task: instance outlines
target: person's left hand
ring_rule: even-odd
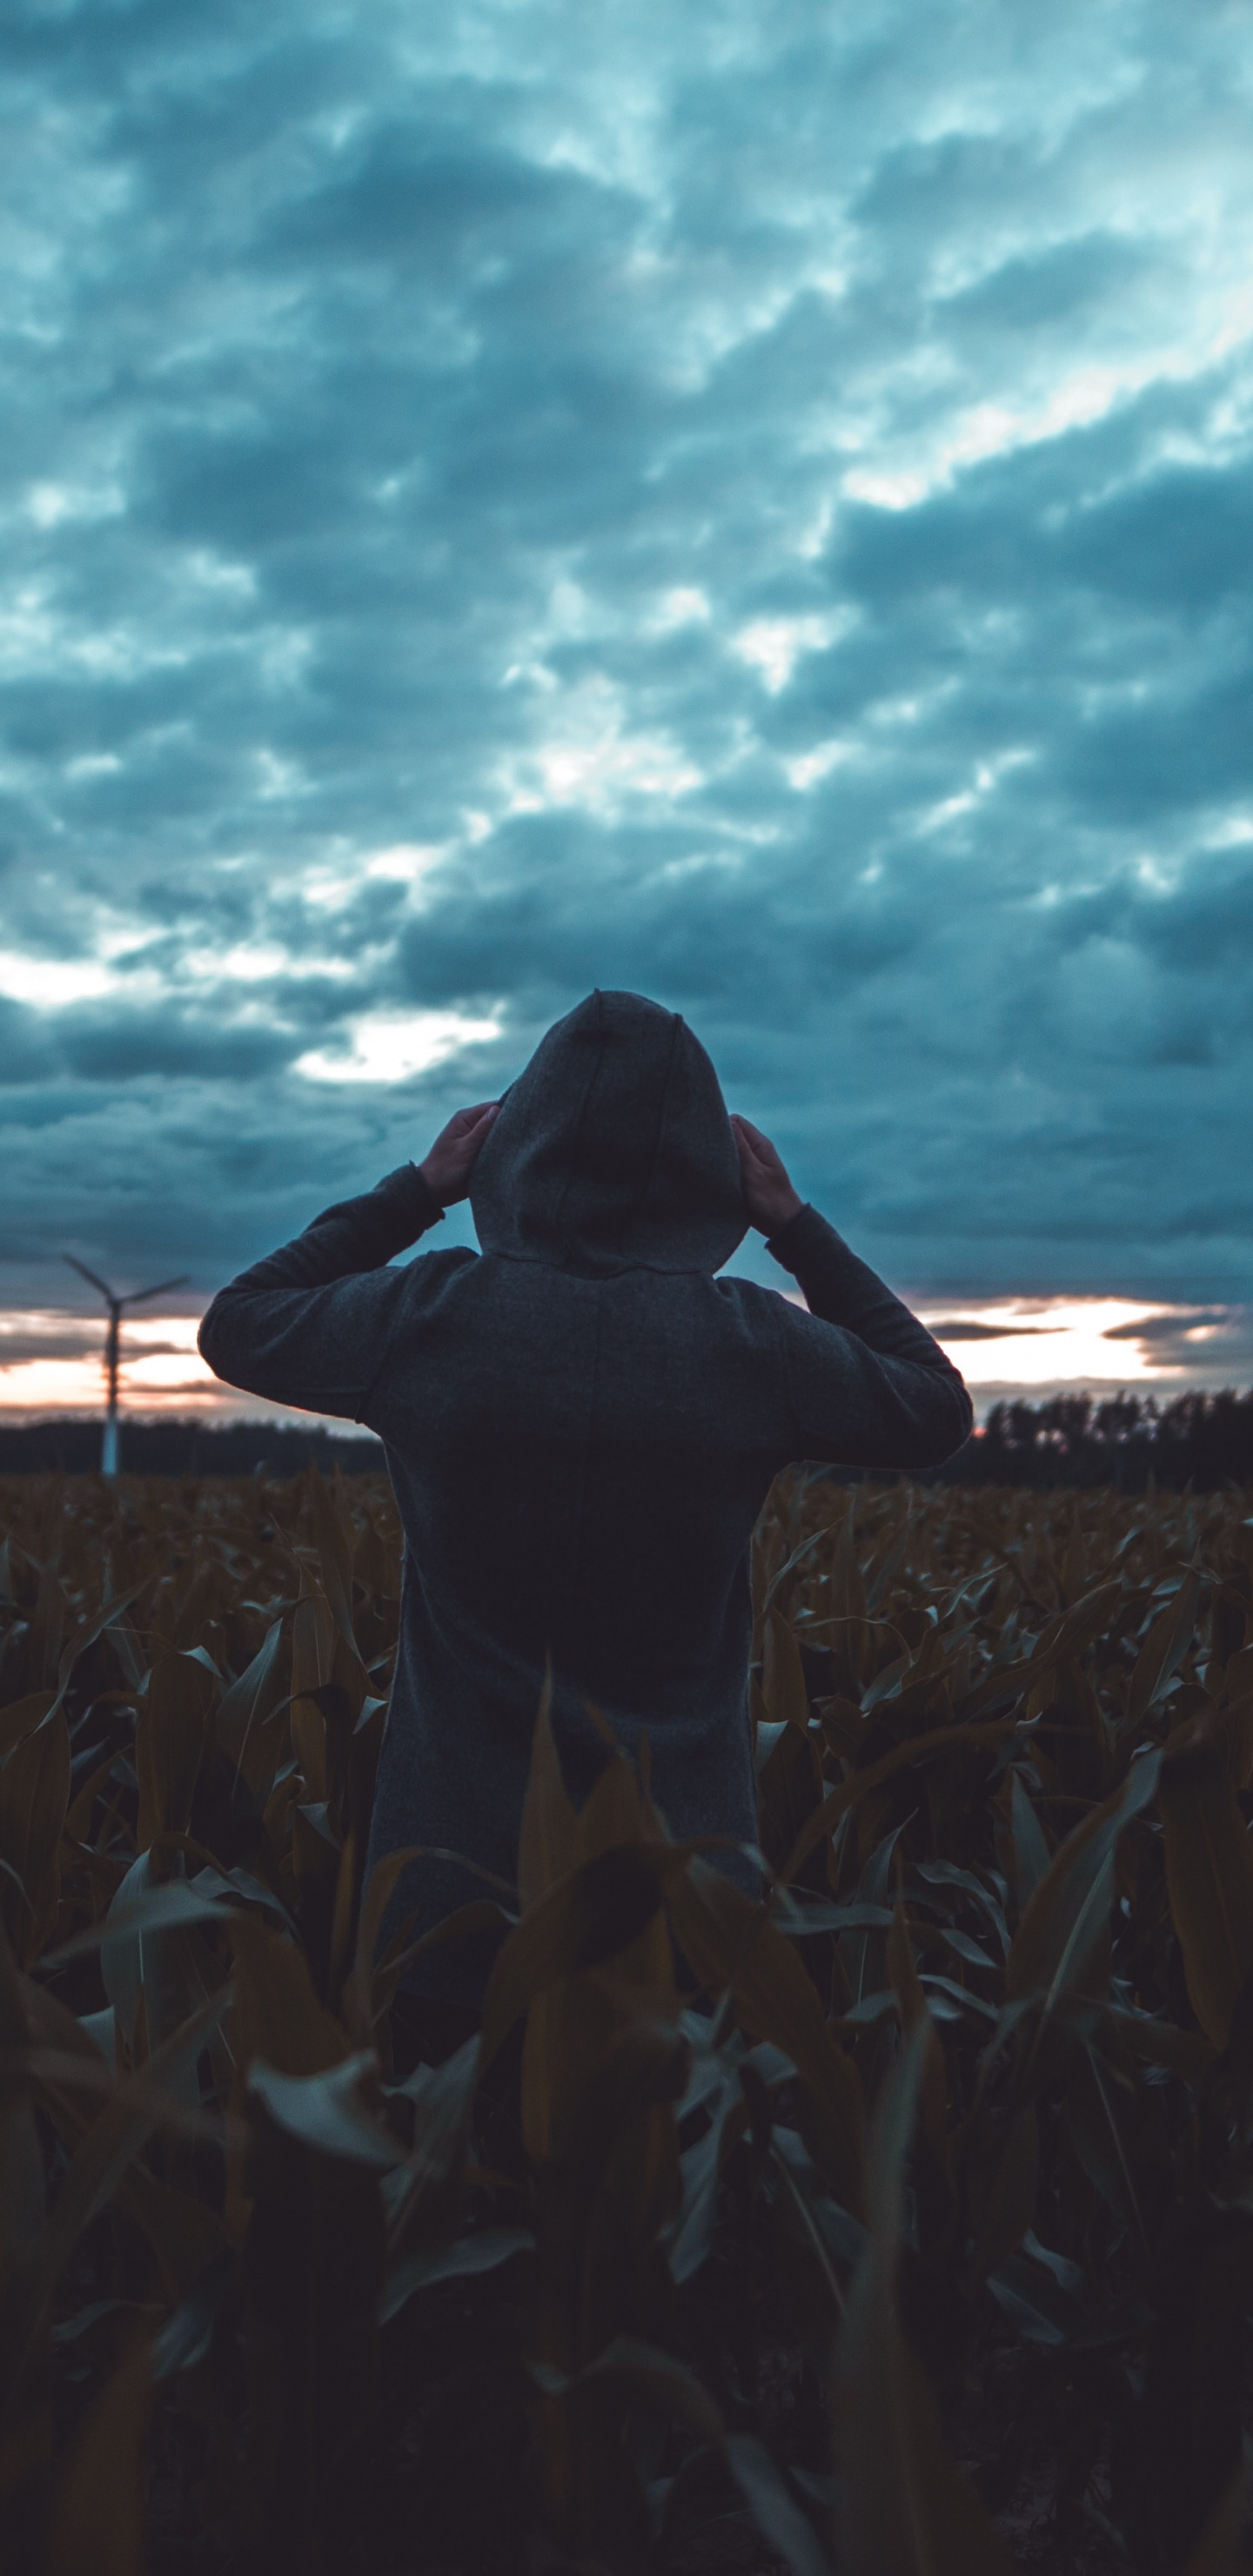
[[[445,1207],[467,1196],[473,1164],[498,1112],[499,1102],[489,1102],[458,1110],[441,1131],[419,1168],[434,1197]]]

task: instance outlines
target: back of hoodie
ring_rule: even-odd
[[[532,1728],[548,1657],[554,1669],[554,1727],[569,1791],[581,1802],[606,1757],[590,1701],[632,1750],[648,1729],[654,1794],[673,1831],[757,1838],[747,1702],[749,1537],[774,1474],[794,1458],[923,1468],[951,1453],[970,1428],[966,1389],[930,1336],[810,1207],[769,1247],[805,1288],[809,1314],[747,1281],[715,1276],[746,1230],[734,1137],[711,1062],[683,1020],[636,995],[596,992],[550,1032],[505,1100],[475,1167],[470,1199],[483,1252],[435,1251],[398,1270],[384,1266],[441,1215],[412,1165],[315,1222],[306,1235],[223,1290],[202,1325],[201,1351],[219,1375],[264,1396],[358,1419],[382,1435],[406,1537],[399,1648],[379,1773],[369,1858],[415,1842],[460,1853],[512,1881]],[[392,1910],[416,1913],[419,1933],[477,1890],[455,1863],[412,1863]],[[445,1945],[413,1972],[417,1988],[473,2003],[488,1951],[462,1943]],[[726,1862],[748,1884],[750,1863]]]

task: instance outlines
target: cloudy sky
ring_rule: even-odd
[[[186,1269],[188,1312],[240,1264],[426,1143],[448,1109],[508,1081],[547,1022],[595,984],[635,986],[684,1011],[716,1056],[730,1099],[775,1134],[800,1183],[894,1282],[967,1327],[1015,1300],[1095,1299],[1131,1376],[1164,1357],[1248,1379],[1253,1288],[1253,626],[1253,22],[1245,2],[806,0],[371,3],[37,4],[7,9],[0,156],[4,437],[0,447],[0,1110],[4,1175],[0,1286],[11,1359],[25,1366],[66,1294],[63,1248],[134,1282]]]

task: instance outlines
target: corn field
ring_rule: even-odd
[[[672,1841],[640,1775],[615,1755],[580,1815],[569,1808],[541,1705],[514,1889],[485,1884],[443,1934],[492,1923],[503,1933],[478,2035],[440,2066],[397,2067],[391,2007],[413,1952],[380,1932],[399,1862],[362,1874],[399,1607],[399,1525],[385,1481],[10,1479],[0,1497],[0,2557],[21,2575],[519,2576],[519,2571],[792,2570],[795,2576],[1006,2576],[1014,2568],[1227,2576],[1244,2564],[1248,2320],[1253,2284],[1253,1497],[840,1488],[801,1471],[775,1488],[754,1540],[754,1718],[766,1895],[754,1905],[697,1844]]]

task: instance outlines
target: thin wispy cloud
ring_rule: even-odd
[[[684,1010],[714,1051],[733,1101],[776,1133],[802,1184],[889,1275],[956,1320],[998,1298],[1092,1293],[1149,1312],[1234,1308],[1253,1293],[1253,639],[1253,169],[1247,147],[1253,32],[1236,7],[968,7],[556,6],[196,11],[152,5],[11,10],[0,174],[6,439],[0,461],[0,1095],[6,1179],[0,1298],[16,1309],[53,1305],[58,1252],[194,1272],[198,1295],[328,1201],[417,1150],[449,1106],[508,1080],[547,1021],[595,983],[632,985]]]

